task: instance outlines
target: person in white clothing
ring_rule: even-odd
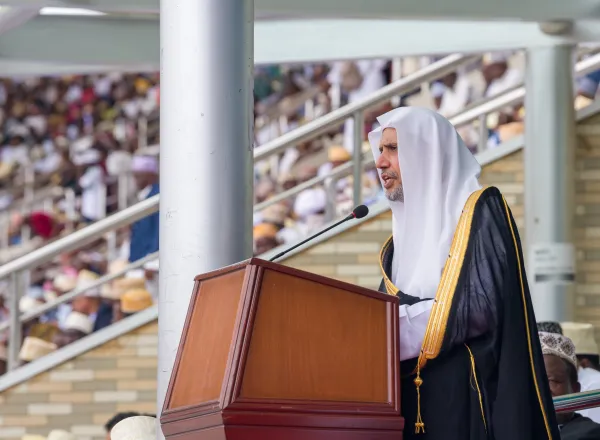
[[[79,164],[85,166],[85,172],[80,178],[78,184],[82,188],[81,207],[81,214],[84,220],[88,222],[93,222],[106,217],[106,181],[105,183],[106,172],[104,167],[105,153],[97,149],[91,149],[81,154],[79,158]]]
[[[386,82],[385,76],[383,70],[386,64],[386,60],[381,59],[361,60],[353,62],[360,74],[360,84],[354,89],[345,91],[348,95],[348,103],[352,103],[365,98],[374,92],[385,86]],[[332,67],[327,77],[327,82],[332,86],[342,87],[345,66],[347,62],[336,62]],[[344,130],[344,146],[349,153],[353,154],[354,124],[351,118],[345,121]]]
[[[563,330],[563,334],[572,340],[575,346],[575,351],[578,363],[578,380],[581,386],[581,392],[596,390],[600,390],[600,352],[595,339],[594,330],[594,325],[587,323],[563,322],[561,326]],[[600,408],[592,408],[578,412],[582,415],[589,418],[595,422],[600,424]]]
[[[381,182],[392,211],[392,236],[385,244],[379,257],[384,278],[379,291],[398,296],[400,327],[399,340],[403,415],[409,428],[404,430],[405,440],[422,437],[431,440],[493,439],[525,438],[533,440],[559,438],[551,393],[545,377],[544,363],[525,273],[519,237],[511,211],[497,188],[483,188],[479,182],[480,166],[449,121],[433,110],[403,106],[377,118],[380,126],[368,135]]]

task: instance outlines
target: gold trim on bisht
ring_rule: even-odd
[[[465,204],[453,237],[449,255],[445,265],[432,308],[420,354],[417,362],[416,375],[414,381],[417,393],[417,419],[415,423],[415,433],[425,433],[425,425],[421,417],[420,404],[420,390],[423,380],[420,376],[420,371],[425,365],[427,360],[434,359],[440,352],[445,332],[452,301],[462,266],[470,235],[471,227],[475,205],[486,188],[483,188],[472,193]],[[383,259],[392,241],[391,236],[383,246],[380,255],[380,266],[383,274],[384,284],[388,294],[396,295],[399,290],[388,277],[383,267]]]
[[[391,235],[386,241],[382,247],[379,258],[379,263],[387,293],[396,296],[399,290],[388,277],[383,266],[383,262],[385,255],[389,249],[390,245],[393,241],[393,235]]]
[[[425,433],[425,424],[421,417],[420,404],[420,390],[423,380],[420,376],[420,371],[425,365],[428,360],[436,358],[440,353],[454,294],[463,263],[469,240],[474,210],[477,202],[485,189],[481,189],[471,194],[465,204],[454,235],[450,250],[435,297],[419,357],[417,362],[416,375],[414,381],[417,393],[417,419],[415,423],[415,433]]]
[[[462,267],[469,240],[475,205],[486,188],[473,192],[465,204],[454,235],[448,258],[446,262],[431,311],[418,362],[418,367],[423,368],[428,360],[436,358],[440,352],[443,340],[455,290]]]

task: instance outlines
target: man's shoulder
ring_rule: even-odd
[[[490,186],[483,188],[478,196],[473,212],[476,214],[492,211],[495,215],[501,212],[505,212],[507,205],[502,194],[499,189],[493,186]]]
[[[489,234],[499,237],[513,227],[510,224],[511,213],[508,205],[498,188],[491,186],[482,190],[477,200],[472,213],[471,234],[476,234],[489,240]],[[482,231],[483,235],[477,233]],[[498,235],[499,231],[502,234]]]

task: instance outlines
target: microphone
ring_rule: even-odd
[[[280,258],[291,251],[297,248],[319,236],[332,229],[350,220],[363,218],[368,215],[369,211],[368,207],[364,205],[359,205],[347,216],[341,220],[328,227],[309,237],[304,240],[272,257],[269,261],[272,262]]]

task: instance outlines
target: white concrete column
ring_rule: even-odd
[[[161,101],[160,190],[160,254],[158,412],[162,407],[196,275],[249,258],[252,250],[253,46],[254,0],[160,0]]]
[[[574,187],[573,177],[575,146],[575,119],[573,103],[573,70],[571,46],[555,46],[530,49],[527,54],[525,146],[525,243],[529,282],[537,320],[553,320],[560,321],[572,318],[573,296],[572,271],[568,268],[574,264],[574,254],[571,235],[572,227]]]

